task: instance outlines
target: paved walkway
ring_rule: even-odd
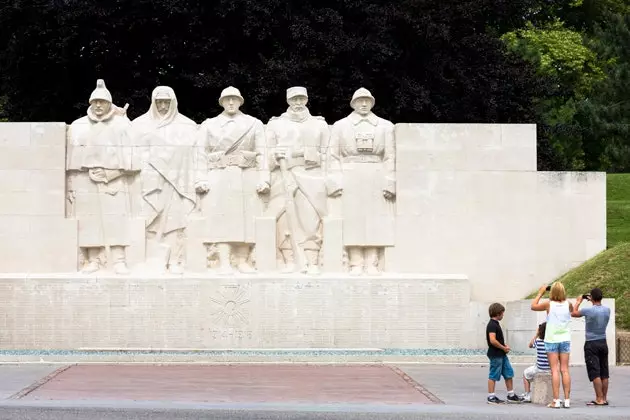
[[[94,410],[104,410],[110,413],[107,418],[137,418],[133,417],[115,417],[116,413],[151,411],[159,418],[196,418],[191,412],[201,410],[205,413],[197,418],[350,418],[361,413],[380,419],[433,418],[468,418],[553,419],[587,416],[591,418],[629,418],[630,406],[627,391],[630,387],[630,367],[613,367],[608,407],[587,407],[585,403],[593,398],[592,389],[583,368],[573,368],[572,408],[568,410],[554,410],[530,404],[491,406],[485,404],[487,366],[374,365],[326,366],[300,365],[180,365],[163,366],[141,365],[0,365],[0,418],[8,412],[20,417],[27,417],[19,410],[27,410],[29,418],[65,418],[59,410],[82,411],[94,414]],[[525,366],[515,366],[518,379]],[[504,385],[500,383],[497,392],[504,396]],[[516,381],[517,391],[522,391],[522,381]],[[217,416],[222,412],[233,413],[226,417]],[[36,410],[42,417],[31,417]],[[307,416],[298,417],[298,413],[311,413]],[[348,416],[334,417],[344,412]]]

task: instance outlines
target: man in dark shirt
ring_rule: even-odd
[[[500,404],[504,402],[495,395],[495,386],[497,381],[500,381],[502,375],[505,380],[506,386],[508,392],[507,401],[519,403],[523,400],[516,395],[513,389],[513,382],[514,372],[507,355],[510,350],[509,346],[505,344],[503,333],[499,321],[503,319],[505,307],[499,303],[493,303],[489,308],[489,312],[490,320],[487,325],[486,332],[486,338],[488,345],[487,355],[490,361],[488,383],[488,391],[487,404]]]

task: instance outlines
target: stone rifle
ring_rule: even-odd
[[[298,219],[295,210],[293,196],[293,192],[290,184],[290,180],[292,176],[287,167],[286,159],[283,155],[278,161],[283,179],[283,181],[285,192],[285,209],[290,232],[290,239],[294,254],[294,260],[297,267],[299,267],[300,271],[304,271],[306,267],[306,259],[303,250],[298,243],[296,233],[298,231],[297,222]]]

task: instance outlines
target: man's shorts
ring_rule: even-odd
[[[607,341],[604,339],[600,340],[586,341],[584,347],[584,354],[588,377],[591,382],[597,378],[605,379],[609,378],[608,351]]]
[[[510,362],[506,354],[504,357],[489,358],[490,362],[489,369],[489,379],[496,382],[500,381],[502,375],[505,380],[510,379],[514,377],[514,372]]]
[[[534,365],[525,369],[524,374],[523,374],[525,379],[531,382],[534,378],[536,374],[541,373],[547,373],[551,372],[548,370],[544,370],[540,369],[535,365]]]
[[[571,342],[569,341],[564,341],[566,342],[555,343],[551,343],[545,342],[545,351],[548,353],[555,353],[566,354],[570,353],[571,347]]]

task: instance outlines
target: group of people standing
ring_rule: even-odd
[[[607,392],[609,376],[608,351],[606,331],[610,318],[610,308],[602,305],[603,295],[601,289],[593,288],[589,294],[580,296],[572,303],[568,301],[564,285],[560,282],[554,282],[551,286],[543,285],[539,290],[531,305],[533,311],[547,312],[546,321],[539,325],[535,336],[530,342],[530,347],[536,349],[537,355],[536,364],[525,370],[523,377],[525,393],[519,397],[514,393],[513,382],[514,372],[507,355],[511,348],[506,344],[499,321],[503,318],[505,308],[499,303],[492,304],[489,309],[490,321],[487,326],[486,335],[489,347],[490,370],[487,403],[492,404],[504,403],[495,395],[495,383],[504,377],[508,391],[507,402],[531,402],[531,383],[537,374],[551,373],[553,400],[547,406],[551,408],[570,408],[571,380],[569,366],[571,347],[571,318],[585,317],[585,336],[584,355],[587,373],[595,392],[595,399],[586,404],[593,406],[608,406]],[[591,301],[592,306],[579,308],[585,300]],[[560,387],[561,383],[565,398],[560,399]],[[546,292],[549,292],[549,299],[541,300]]]
[[[255,244],[255,218],[262,216],[275,216],[278,259],[287,273],[297,270],[311,274],[318,274],[323,236],[322,220],[328,213],[328,197],[342,197],[343,243],[347,250],[351,274],[378,274],[379,254],[385,246],[393,246],[394,226],[393,203],[396,193],[394,125],[372,113],[375,99],[367,89],[357,89],[351,100],[352,113],[329,128],[323,117],[311,115],[307,107],[308,93],[305,87],[290,87],[285,94],[289,108],[281,116],[271,118],[267,125],[239,110],[245,101],[238,88],[230,87],[223,90],[218,101],[224,112],[199,124],[179,113],[177,97],[171,87],[159,86],[152,91],[150,111],[132,121],[127,118],[126,109],[115,106],[103,80],[99,79],[90,99],[87,115],[73,122],[68,131],[67,164],[68,216],[78,220],[80,250],[84,261],[82,271],[89,273],[102,269],[105,262],[116,273],[127,274],[126,248],[130,245],[133,219],[145,218],[147,261],[157,264],[176,274],[184,271],[186,230],[191,213],[195,211],[206,221],[202,241],[217,251],[219,271],[228,273],[235,269],[244,273],[253,272],[252,249]]]

